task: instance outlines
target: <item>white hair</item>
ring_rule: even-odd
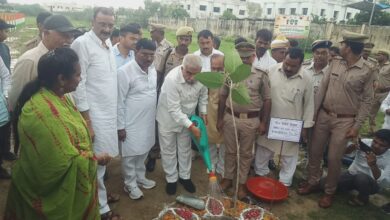
[[[200,57],[200,56],[192,54],[188,54],[184,56],[183,62],[182,64],[184,68],[189,68],[193,69],[202,68],[202,61]]]

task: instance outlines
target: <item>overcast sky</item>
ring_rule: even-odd
[[[9,3],[29,4],[33,4],[38,3],[38,4],[48,2],[53,2],[76,3],[78,4],[90,6],[105,6],[135,8],[144,7],[143,0],[8,0]]]

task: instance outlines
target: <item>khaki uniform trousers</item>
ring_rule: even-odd
[[[325,111],[321,109],[317,118],[312,137],[312,142],[309,151],[309,161],[308,168],[309,176],[308,180],[310,184],[314,185],[318,184],[322,175],[321,164],[326,143],[329,141],[328,154],[328,174],[325,180],[325,193],[330,194],[335,194],[341,170],[341,160],[344,154],[347,144],[349,140],[345,138],[347,132],[354,124],[354,118],[338,118],[334,116],[328,115]]]
[[[240,158],[239,181],[240,184],[245,184],[247,180],[248,175],[253,158],[253,151],[254,143],[258,129],[260,124],[260,120],[257,116],[256,118],[240,119],[236,117],[235,119],[236,123],[238,139],[240,147]],[[225,148],[225,157],[224,174],[224,178],[232,180],[236,175],[237,165],[237,151],[238,147],[236,146],[235,133],[233,123],[233,116],[231,114],[225,113],[224,120],[223,134],[224,138]]]
[[[370,110],[369,123],[371,126],[375,126],[376,124],[376,120],[375,122],[376,116],[377,114],[383,101],[386,97],[388,93],[376,93],[372,103],[371,109]]]

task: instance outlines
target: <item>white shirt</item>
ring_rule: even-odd
[[[155,122],[156,114],[157,92],[156,88],[157,84],[157,74],[154,66],[149,67],[147,73],[141,69],[137,62],[133,60],[118,69],[118,129],[126,129],[126,140],[122,143],[121,154],[123,156],[133,156],[145,154],[150,150],[155,143]]]
[[[2,59],[0,59],[0,77],[1,91],[4,96],[4,97],[8,97],[8,91],[11,86],[11,77],[8,69],[4,63]]]
[[[376,180],[378,184],[382,187],[386,188],[390,187],[390,150],[387,150],[386,152],[381,155],[377,155],[376,158],[376,163],[381,172],[381,176]],[[348,172],[353,175],[355,175],[359,173],[368,175],[374,179],[371,169],[367,164],[366,153],[360,150],[358,150],[355,157],[353,162],[348,169]],[[372,139],[363,139],[361,140],[369,146],[371,146],[372,142]]]
[[[119,68],[130,61],[135,59],[135,55],[133,50],[130,50],[127,56],[125,57],[121,54],[118,47],[119,45],[119,43],[118,43],[112,47],[112,51],[115,57],[116,65],[117,68]]]
[[[269,70],[271,66],[275,66],[273,65],[277,64],[276,60],[273,59],[268,50],[267,50],[262,57],[258,58],[257,55],[254,62],[252,65],[259,69],[264,70]]]
[[[81,68],[81,80],[75,92],[72,93],[77,107],[81,112],[89,110],[89,114],[95,134],[95,137],[93,145],[95,153],[107,153],[113,156],[118,155],[117,119],[117,77],[115,59],[113,54],[110,49],[111,45],[110,39],[106,40],[106,46],[104,46],[101,40],[97,37],[95,33],[91,30],[78,38],[72,43],[71,48],[75,50],[78,55]]]
[[[223,52],[222,52],[218,50],[213,48],[211,54],[207,56],[201,53],[200,49],[194,52],[194,54],[200,56],[200,57],[202,61],[202,68],[201,72],[210,72],[211,70],[211,64],[210,60],[211,56],[215,54],[224,55]]]
[[[390,129],[390,115],[386,114],[386,110],[389,109],[390,109],[390,92],[382,103],[380,109],[381,107],[381,111],[385,113],[384,123],[383,124],[382,128],[385,129]]]
[[[181,71],[182,65],[181,65],[171,70],[167,75],[161,89],[161,93],[159,97],[157,112],[157,120],[159,124],[159,128],[168,132],[181,132],[183,128],[187,129],[192,123],[189,119],[189,116],[195,114],[195,109],[198,103],[199,105],[199,112],[202,114],[207,114],[208,95],[208,91],[206,87],[197,81],[193,84],[188,84],[185,80]]]

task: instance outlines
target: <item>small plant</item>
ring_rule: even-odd
[[[235,137],[237,149],[237,161],[236,182],[239,183],[240,157],[240,148],[238,139],[236,123],[234,115],[234,111],[233,102],[242,105],[250,104],[251,102],[248,91],[243,81],[250,76],[251,72],[251,66],[245,64],[241,64],[231,73],[226,72],[222,74],[217,72],[205,72],[196,74],[195,79],[207,87],[211,89],[216,89],[221,87],[225,85],[229,88],[229,98],[231,113],[233,121],[233,125],[235,133]],[[234,207],[236,207],[237,202],[238,188],[239,184],[236,184],[235,192],[233,200],[234,202]]]

